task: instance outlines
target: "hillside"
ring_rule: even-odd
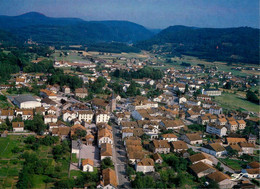
[[[0,29],[7,31],[12,33],[18,37],[24,40],[31,38],[35,41],[40,43],[51,44],[84,44],[100,42],[110,42],[114,41],[119,42],[125,42],[130,43],[150,38],[152,36],[152,32],[140,25],[131,22],[125,21],[85,21],[81,19],[75,18],[52,18],[36,12],[31,12],[18,16],[0,16]]]
[[[179,54],[183,54],[195,56],[213,61],[218,60],[234,62],[234,61],[258,64],[259,58],[259,29],[255,29],[247,27],[217,29],[213,28],[200,28],[181,26],[172,26],[163,30],[159,33],[148,40],[143,41],[136,44],[137,47],[148,50],[154,50],[158,52],[173,55]]]

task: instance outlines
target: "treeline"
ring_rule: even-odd
[[[55,73],[55,68],[53,66],[53,61],[49,60],[42,60],[42,61],[36,64],[35,63],[31,63],[25,67],[24,67],[23,71],[29,73],[33,73],[31,72],[38,73]]]
[[[55,69],[55,73],[48,77],[47,83],[51,84],[51,85],[55,84],[59,84],[61,86],[67,85],[68,86],[74,91],[77,88],[81,88],[83,85],[83,80],[77,76],[73,76],[65,74],[64,74],[63,70],[59,69]]]
[[[6,82],[9,78],[10,80],[10,76],[12,73],[16,73],[20,71],[19,63],[20,64],[21,64],[21,60],[16,56],[12,53],[8,53],[8,54],[1,52],[0,53],[0,83]]]
[[[31,59],[36,58],[39,56],[49,56],[52,52],[48,47],[42,46],[43,47],[34,46],[30,48],[27,46],[19,46],[16,48],[6,47],[5,50],[7,51],[1,51],[0,54],[0,83],[4,83],[11,78],[11,74],[18,73],[19,71],[30,72],[52,73],[54,69],[50,61],[45,60],[37,64],[37,65],[30,62]]]
[[[130,52],[139,53],[140,51],[140,49],[136,47],[128,45],[123,43],[118,43],[115,42],[111,43],[98,43],[90,45],[87,50],[90,51],[106,52],[109,53],[119,53],[124,52],[128,53]]]
[[[161,70],[149,67],[145,67],[137,71],[130,71],[118,70],[118,69],[113,72],[112,75],[113,76],[118,78],[122,78],[129,81],[130,80],[135,79],[139,79],[148,78],[158,80],[158,79],[162,79],[163,75],[164,75],[162,71]]]

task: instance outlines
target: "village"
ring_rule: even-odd
[[[86,55],[87,62],[52,61],[55,68],[67,69],[68,75],[73,74],[83,81],[82,87],[78,88],[69,87],[69,85],[49,84],[47,80],[51,73],[28,73],[22,72],[12,75],[8,85],[1,85],[1,95],[6,97],[6,102],[10,105],[0,110],[0,123],[11,127],[1,130],[1,139],[13,135],[19,135],[28,137],[32,135],[39,139],[47,136],[58,137],[60,141],[69,140],[71,156],[68,175],[71,171],[86,172],[97,172],[100,178],[98,182],[93,185],[97,188],[124,188],[139,187],[142,179],[152,178],[154,182],[164,182],[164,187],[184,187],[188,184],[206,187],[210,187],[212,183],[216,184],[221,188],[255,188],[260,179],[259,146],[259,112],[249,111],[238,104],[233,104],[233,107],[220,102],[219,98],[224,95],[233,95],[240,92],[243,96],[246,90],[257,87],[259,76],[255,75],[249,75],[242,77],[231,72],[219,71],[216,66],[208,67],[197,65],[187,65],[182,69],[177,69],[173,66],[159,62],[154,62],[155,57],[149,57],[145,59],[119,57],[107,60],[97,55],[89,61],[91,55]],[[160,70],[161,76],[147,74],[140,78],[134,77],[130,80],[126,79],[125,72],[135,73],[141,70],[145,72],[147,67],[155,69],[161,66],[165,69]],[[28,120],[33,120],[39,116],[46,128],[36,131],[29,128],[25,125]],[[26,88],[31,89],[33,84],[41,87],[38,94],[33,93],[13,94],[9,91]],[[105,84],[101,86],[101,91],[108,91],[100,95],[90,91],[91,86],[97,86],[104,80]],[[146,188],[152,188],[152,182],[142,186]],[[39,64],[42,60],[34,60],[32,64]],[[170,174],[171,168],[176,172],[175,176]],[[175,179],[175,184],[171,183],[172,177]],[[179,178],[178,174],[183,176],[188,178]],[[114,86],[117,82],[120,89]],[[87,68],[87,73],[82,71]],[[88,182],[84,186],[88,188]],[[82,52],[78,52],[81,56]]]

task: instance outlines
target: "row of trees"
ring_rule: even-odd
[[[136,71],[128,71],[120,70],[116,69],[114,73],[113,71],[112,76],[119,78],[122,78],[129,81],[129,80],[136,79],[149,78],[157,80],[162,78],[164,75],[162,71],[161,70],[149,67],[145,67],[141,69]]]

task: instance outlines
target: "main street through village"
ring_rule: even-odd
[[[113,149],[113,160],[115,167],[115,168],[117,175],[118,184],[118,188],[131,188],[130,182],[126,173],[127,161],[126,155],[126,151],[124,145],[122,141],[121,135],[119,132],[119,126],[118,126],[114,124],[112,125],[113,131],[114,144]]]

